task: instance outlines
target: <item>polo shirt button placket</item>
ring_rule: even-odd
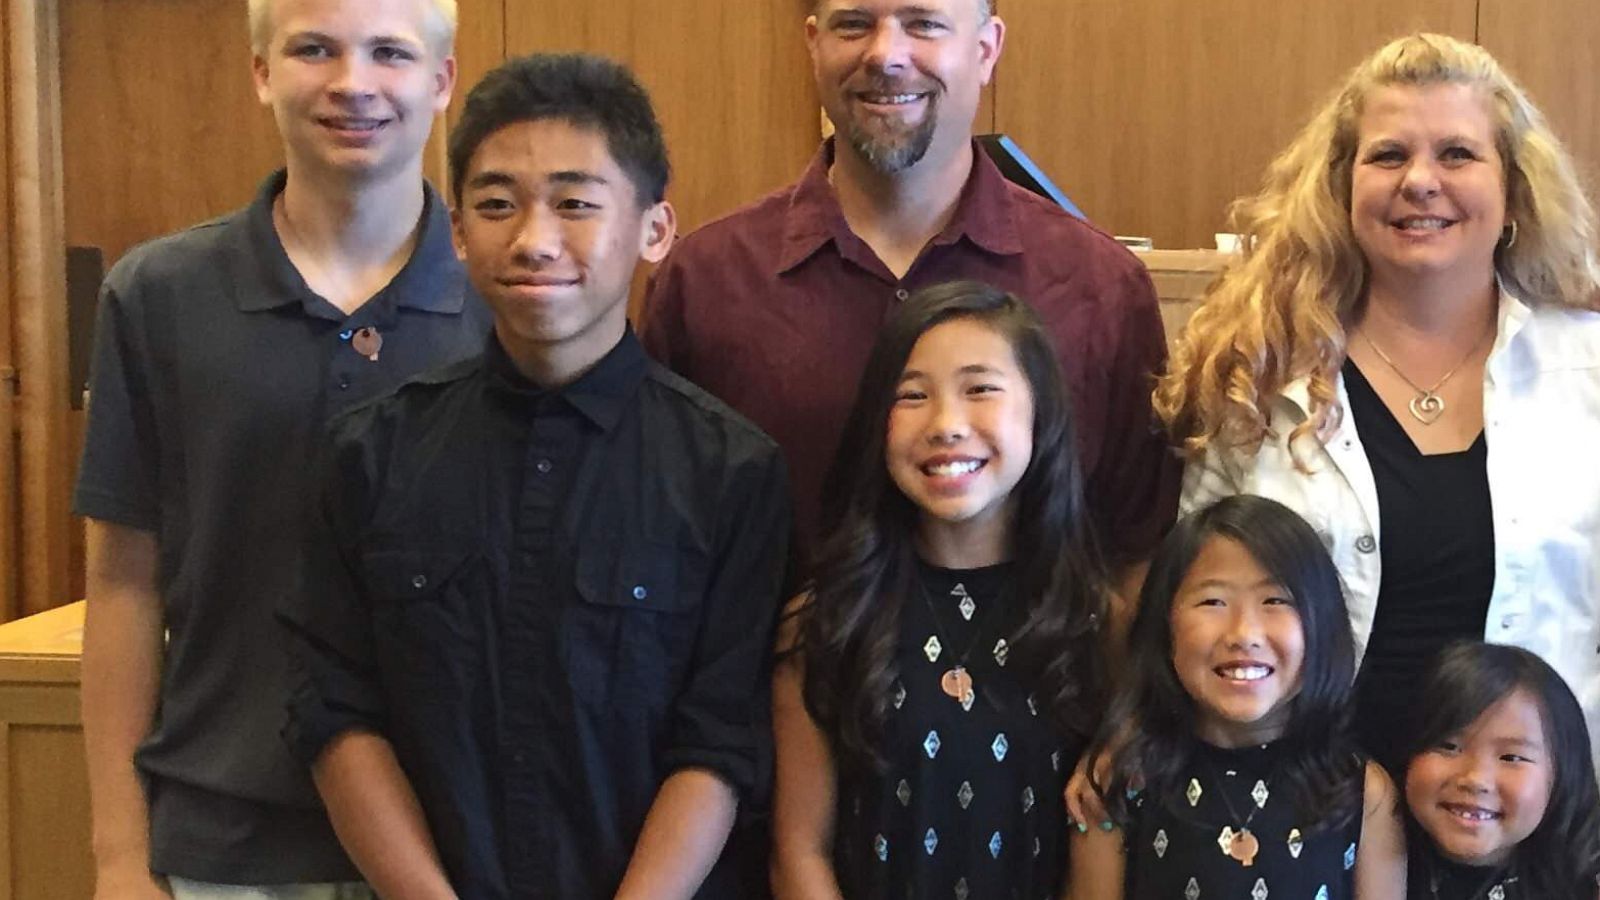
[[[896,288],[895,295],[897,301],[902,302],[906,301],[909,297],[910,293],[907,289],[903,287]]]

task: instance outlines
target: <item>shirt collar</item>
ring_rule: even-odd
[[[859,241],[850,230],[828,177],[834,156],[835,138],[825,140],[790,194],[776,275],[781,275],[808,259],[830,240],[842,248],[848,240]],[[973,167],[951,220],[932,243],[940,246],[954,243],[964,236],[981,248],[997,255],[1014,255],[1024,250],[1007,181],[979,144],[973,140]]]
[[[520,373],[491,328],[487,342],[485,365],[492,388],[541,406],[552,401],[565,402],[603,431],[610,431],[618,422],[648,371],[648,358],[630,325],[617,344],[593,366],[576,380],[556,390],[542,389]]]
[[[387,296],[394,305],[435,313],[460,313],[464,307],[466,286],[453,246],[448,212],[441,198],[428,182],[424,182],[424,203],[417,240],[411,256],[392,280],[373,299]],[[235,299],[239,310],[249,312],[269,310],[296,303],[325,302],[312,291],[288,257],[273,221],[272,208],[287,181],[286,170],[277,170],[265,180],[245,213],[247,246],[240,249],[253,258],[263,290],[241,291]]]

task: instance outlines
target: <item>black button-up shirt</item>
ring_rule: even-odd
[[[451,881],[463,898],[603,898],[615,894],[659,785],[680,767],[708,768],[744,793],[754,781],[766,689],[760,682],[781,586],[790,513],[786,478],[776,444],[725,406],[646,358],[631,331],[591,371],[563,389],[542,393],[521,377],[493,338],[485,356],[421,378],[334,421],[304,591],[283,610],[301,675],[286,736],[307,761],[346,729],[368,729],[389,738],[421,801]],[[718,865],[699,896],[736,896],[729,866]]]

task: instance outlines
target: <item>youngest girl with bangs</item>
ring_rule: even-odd
[[[1422,686],[1419,726],[1409,742],[1406,791],[1411,841],[1410,897],[1414,900],[1593,900],[1600,895],[1600,798],[1584,716],[1573,693],[1554,670],[1535,654],[1514,647],[1465,641],[1441,652]]]
[[[1153,557],[1130,638],[1130,672],[1087,759],[1095,788],[1114,821],[1097,830],[1079,824],[1071,848],[1072,900],[1214,900],[1266,900],[1270,898],[1397,900],[1405,896],[1405,853],[1395,790],[1380,767],[1361,758],[1346,730],[1354,664],[1353,639],[1335,567],[1315,532],[1297,514],[1271,499],[1238,494],[1181,520]]]

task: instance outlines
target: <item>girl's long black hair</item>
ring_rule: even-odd
[[[894,679],[899,617],[915,579],[913,542],[920,511],[891,481],[885,462],[886,427],[903,369],[917,340],[936,325],[959,318],[980,322],[1007,339],[1031,388],[1034,410],[1032,458],[1013,492],[1014,523],[1011,532],[1016,594],[1027,604],[1027,617],[1012,641],[1014,663],[1065,740],[1081,745],[1092,735],[1103,708],[1099,625],[1104,621],[1105,577],[1091,536],[1083,498],[1073,417],[1054,349],[1037,316],[1020,298],[977,282],[955,282],[918,290],[893,311],[872,351],[825,486],[822,536],[806,586],[810,600],[799,609],[797,649],[805,655],[803,695],[807,710],[828,737],[840,766],[861,771],[882,764],[881,739]]]
[[[1537,655],[1516,647],[1469,641],[1450,645],[1435,658],[1421,689],[1416,727],[1405,742],[1407,764],[1470,727],[1484,711],[1520,688],[1539,704],[1547,752],[1555,770],[1549,803],[1540,825],[1517,847],[1513,857],[1523,896],[1561,900],[1594,900],[1600,871],[1600,795],[1593,766],[1591,743],[1581,705],[1559,674]],[[1424,847],[1429,839],[1408,814],[1407,823],[1414,847]]]
[[[1290,594],[1304,633],[1304,652],[1299,692],[1290,702],[1289,719],[1281,742],[1285,751],[1274,781],[1284,783],[1309,832],[1342,826],[1361,812],[1366,763],[1349,735],[1349,713],[1355,662],[1353,638],[1337,570],[1317,534],[1299,515],[1276,501],[1248,494],[1224,499],[1179,521],[1157,550],[1145,581],[1130,638],[1130,668],[1103,727],[1090,751],[1091,773],[1104,758],[1110,764],[1106,778],[1091,781],[1116,821],[1128,823],[1128,789],[1141,787],[1176,810],[1186,774],[1198,743],[1196,702],[1184,689],[1173,666],[1172,604],[1185,576],[1207,542],[1217,537],[1237,541]]]

